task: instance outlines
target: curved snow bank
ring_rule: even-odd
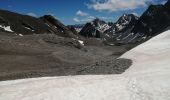
[[[170,72],[170,31],[167,31],[163,33],[142,44],[128,52],[124,54],[121,58],[125,58],[133,60],[133,65],[123,74],[132,75],[134,76],[134,74],[136,75],[149,73],[154,73],[163,72],[163,74],[168,73]]]
[[[170,71],[170,31],[167,31],[143,44],[137,47],[123,55],[122,58],[129,58],[133,60],[133,64],[124,74],[118,75],[112,75],[108,76],[104,75],[98,76],[80,76],[70,77],[72,76],[64,77],[52,77],[28,79],[9,81],[0,82],[0,99],[5,100],[170,100]]]

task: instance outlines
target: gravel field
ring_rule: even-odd
[[[83,46],[79,43],[73,39],[69,38],[61,37],[54,35],[50,34],[34,35],[21,36],[11,35],[6,35],[2,33],[0,36],[0,80],[8,80],[26,78],[38,77],[51,76],[62,76],[73,75],[104,74],[119,74],[123,72],[130,66],[132,62],[126,59],[115,59],[117,58],[128,50],[135,46],[134,45],[112,46],[107,46],[102,43],[100,39],[95,39],[83,40],[85,45]]]

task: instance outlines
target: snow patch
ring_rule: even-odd
[[[75,41],[78,41],[80,44],[84,46],[84,41],[75,39],[76,38],[71,38]]]
[[[23,36],[23,34],[19,34],[19,36]]]
[[[84,41],[78,40],[78,42],[82,45],[84,45]]]
[[[4,26],[0,25],[0,28],[2,28],[6,31],[11,32],[13,32],[10,27],[11,26]]]
[[[29,30],[34,31],[34,30],[28,27],[23,27]]]
[[[98,31],[102,32],[102,33],[110,28],[111,27],[107,24],[100,25],[100,23],[97,28]]]

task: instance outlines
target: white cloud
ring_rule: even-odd
[[[79,22],[81,21],[77,18],[73,18],[73,21],[78,22]]]
[[[88,17],[79,18],[75,17],[77,18],[73,18],[73,21],[78,22],[76,23],[83,22],[89,22],[97,18],[101,19],[102,20],[113,20],[113,18],[111,17],[100,16],[96,17],[92,16],[86,16]]]
[[[27,15],[35,17],[36,17],[38,16],[34,13],[30,12],[31,13],[27,13]]]
[[[96,17],[90,15],[90,14],[83,12],[80,10],[78,11],[77,11],[76,15],[78,16],[74,18],[73,17],[73,21],[78,23],[83,22],[89,22],[95,19]],[[102,16],[101,18],[101,16],[97,16],[97,18],[104,20],[111,20],[114,18],[110,17],[106,17]]]
[[[105,11],[103,10],[112,12],[116,11],[129,10],[135,9],[141,7],[145,7],[149,1],[150,2],[154,0],[92,0],[91,4],[87,4],[88,7],[98,11]]]
[[[101,18],[99,19],[106,20],[112,20],[114,18],[112,17],[107,17],[103,16],[98,18]]]
[[[79,9],[76,13],[76,15],[81,16],[88,16],[88,13],[83,12],[80,10]]]
[[[73,18],[73,21],[78,22],[89,22],[95,19],[95,17],[91,16],[87,16],[87,17],[79,19],[80,18]]]
[[[89,22],[95,19],[95,17],[93,16],[89,16],[80,20],[83,22]]]

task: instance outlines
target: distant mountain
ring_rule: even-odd
[[[43,33],[52,34],[56,34],[61,36],[70,37],[76,37],[66,26],[52,16],[50,15],[46,15],[42,17],[38,18],[33,17],[31,16],[23,15],[16,13],[5,10],[0,10],[0,31],[4,31],[19,35],[20,34],[24,35],[33,34],[45,34]]]
[[[140,42],[145,41],[158,34],[166,30],[170,29],[170,0],[168,0],[168,2],[164,5],[150,5],[146,11],[144,12],[140,18],[132,14],[125,14],[119,18],[117,22],[115,23],[110,22],[108,23],[105,22],[100,20],[101,19],[95,19],[95,20],[91,22],[86,24],[80,33],[82,35],[86,37],[94,37],[101,38],[108,44],[112,45],[119,44],[123,44]]]
[[[123,40],[123,42],[127,42],[132,39],[127,37],[132,37],[129,33],[131,32],[138,19],[138,17],[132,14],[123,14],[118,20],[116,23],[111,23],[113,22],[106,23],[106,22],[99,19],[98,18],[94,20],[93,21],[86,24],[80,32],[79,34],[85,37],[89,37],[102,38],[106,43],[111,44],[121,43]],[[133,35],[132,33],[131,35]]]
[[[69,26],[71,25],[67,26],[69,29],[70,30],[74,33],[72,34],[79,35],[78,32],[74,26]]]
[[[74,28],[77,32],[78,34],[80,32],[85,25],[86,24],[77,24],[73,25],[68,25],[68,27],[73,29]]]
[[[112,27],[105,31],[103,37],[101,38],[105,39],[103,40],[109,42],[113,42],[113,44],[119,42],[124,41],[122,42],[127,42],[131,39],[128,37],[132,37],[133,35],[134,34],[129,34],[133,28],[136,23],[138,19],[138,17],[132,14],[123,14],[118,20],[116,23],[111,24],[112,26]]]
[[[98,18],[95,19],[91,22],[87,23],[80,32],[79,34],[85,37],[90,37],[101,38],[104,32],[105,31],[109,29],[111,27],[107,24],[109,23],[104,22],[106,21],[101,20]]]

